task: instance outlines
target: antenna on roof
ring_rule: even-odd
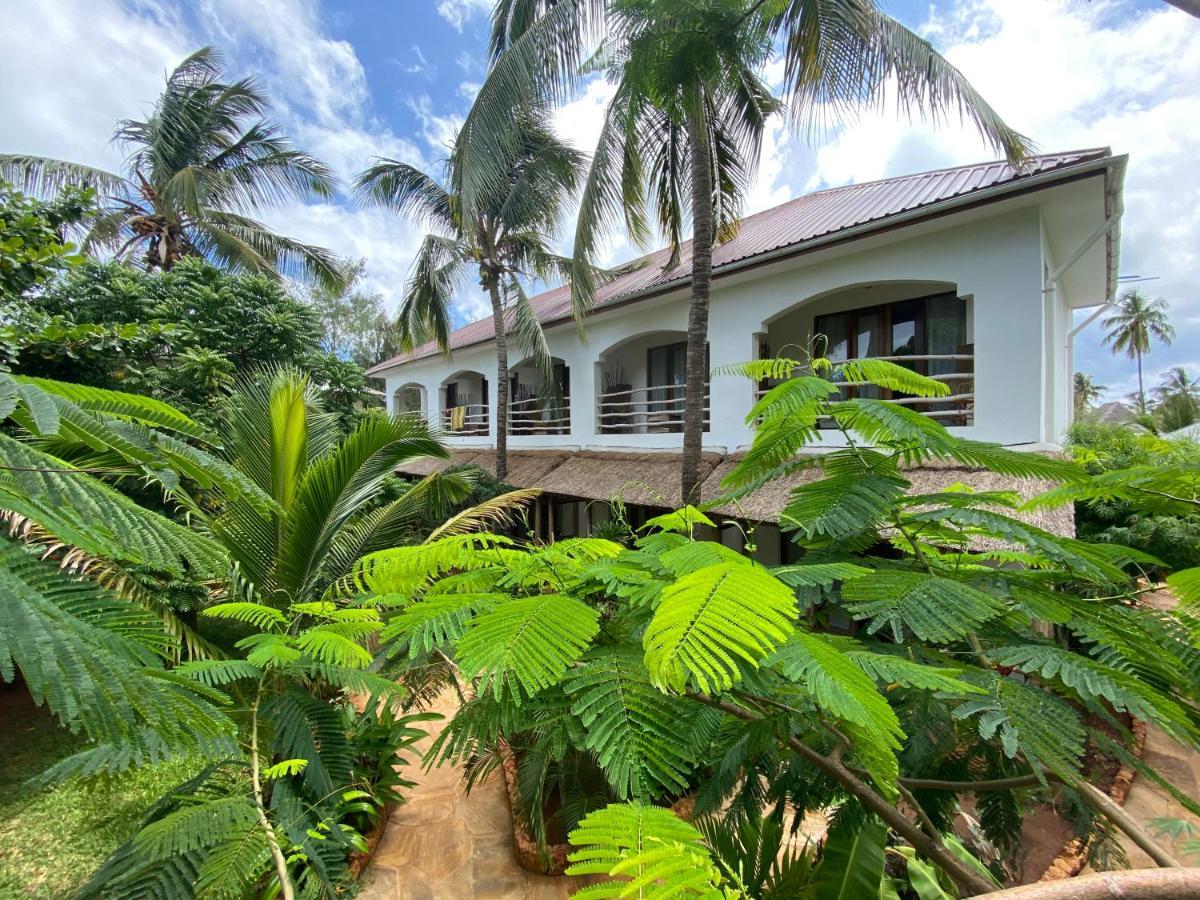
[[[1128,275],[1118,276],[1118,282],[1124,284],[1143,282],[1147,281],[1158,280],[1161,276],[1150,276]]]

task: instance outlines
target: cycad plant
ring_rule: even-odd
[[[347,436],[336,431],[304,375],[280,368],[249,379],[232,398],[227,431],[221,440],[163,402],[130,394],[0,373],[0,411],[14,432],[0,434],[0,500],[9,534],[0,545],[0,676],[10,681],[19,673],[36,699],[92,739],[88,749],[55,765],[45,779],[98,775],[169,757],[191,757],[200,771],[150,810],[141,829],[92,880],[85,895],[128,897],[327,895],[338,890],[349,852],[362,846],[361,832],[403,786],[390,775],[390,757],[418,736],[411,718],[397,721],[383,705],[399,688],[366,670],[372,656],[364,647],[381,625],[377,611],[347,602],[344,579],[364,553],[414,538],[416,527],[471,488],[468,478],[432,476],[381,506],[374,502],[381,483],[407,457],[446,454],[421,422],[369,415]],[[188,579],[211,598],[204,615],[231,621],[245,630],[232,655],[211,645],[157,602],[156,578]],[[118,489],[136,481],[162,488],[182,521],[143,508]],[[469,527],[489,510],[459,513],[448,530]],[[356,716],[344,700],[348,694],[376,697]]]
[[[68,186],[87,186],[97,190],[101,209],[88,223],[84,249],[103,247],[122,259],[132,259],[139,250],[146,267],[169,269],[185,255],[201,255],[229,269],[315,278],[329,285],[338,285],[343,275],[330,251],[277,234],[252,216],[279,203],[332,196],[333,176],[321,162],[295,147],[276,125],[264,119],[269,107],[268,98],[252,80],[222,81],[222,58],[208,46],[187,57],[171,72],[149,118],[119,122],[114,141],[130,150],[122,175],[67,161],[14,153],[0,154],[0,176],[35,194],[52,195]]]
[[[468,214],[456,187],[463,177],[458,149],[453,150],[442,182],[409,164],[389,159],[379,160],[355,179],[360,201],[384,206],[430,226],[415,260],[397,320],[403,349],[410,349],[431,340],[448,352],[456,291],[474,274],[491,307],[495,333],[497,402],[495,414],[496,476],[502,480],[507,472],[507,436],[509,412],[508,335],[510,331],[537,367],[544,391],[552,392],[556,384],[550,352],[538,317],[525,290],[525,279],[559,279],[569,276],[570,261],[555,254],[550,247],[567,199],[575,192],[583,166],[583,156],[556,137],[543,114],[515,112],[519,138],[499,161],[504,167],[504,180],[477,200]]]
[[[1174,339],[1175,333],[1167,318],[1168,303],[1162,298],[1151,299],[1137,289],[1129,289],[1122,294],[1112,315],[1105,318],[1102,323],[1108,330],[1103,343],[1111,346],[1113,354],[1123,353],[1130,359],[1136,360],[1138,379],[1137,401],[1140,414],[1145,415],[1147,410],[1143,373],[1143,356],[1149,352],[1154,339],[1168,346]]]
[[[686,503],[698,501],[707,371],[706,349],[714,244],[735,234],[741,202],[753,176],[766,119],[781,106],[760,76],[777,47],[782,47],[784,102],[802,125],[812,128],[853,115],[882,99],[892,88],[902,110],[932,115],[956,114],[975,125],[985,139],[1015,161],[1027,152],[1027,141],[1003,122],[964,77],[925,41],[879,10],[873,0],[775,0],[558,0],[500,0],[493,15],[492,66],[460,134],[461,203],[467,216],[505,179],[495,160],[497,151],[518,145],[508,111],[567,97],[586,73],[604,69],[615,89],[588,177],[576,232],[572,286],[576,311],[587,310],[593,287],[587,267],[603,234],[621,221],[636,240],[648,237],[647,206],[672,247],[667,269],[679,265],[689,213],[691,220],[691,284],[685,377],[682,495]],[[598,45],[595,55],[584,65],[585,55]]]
[[[693,792],[699,811],[750,819],[779,804],[788,816],[832,809],[836,825],[820,865],[779,874],[818,897],[885,896],[897,871],[969,897],[996,889],[994,877],[952,833],[962,795],[975,794],[982,832],[992,845],[1014,847],[1030,795],[1054,791],[1082,812],[1076,824],[1086,835],[1116,825],[1165,865],[1172,860],[1090,782],[1085,753],[1089,744],[1161,779],[1129,752],[1128,715],[1152,723],[1187,747],[1200,745],[1200,630],[1191,611],[1165,612],[1138,603],[1142,590],[1128,574],[1150,558],[1116,545],[1091,545],[1049,533],[1021,518],[1016,493],[962,487],[911,494],[910,465],[948,463],[1020,478],[1082,484],[1087,476],[1072,463],[953,437],[941,425],[901,405],[868,398],[841,399],[835,381],[869,382],[910,395],[943,397],[946,386],[887,362],[864,360],[835,364],[820,360],[765,360],[736,370],[753,380],[784,378],[751,411],[757,440],[728,480],[732,498],[779,477],[809,472],[791,492],[780,523],[796,545],[797,562],[771,569],[726,546],[695,539],[713,521],[691,506],[649,522],[632,549],[594,537],[529,548],[480,534],[365,557],[354,576],[369,603],[385,609],[384,648],[415,660],[442,653],[476,689],[433,752],[442,756],[478,758],[508,735],[542,728],[553,746],[591,753],[623,803],[588,815],[576,833],[575,872],[615,879],[580,892],[579,897],[765,896],[775,876],[712,858],[701,834],[658,807]],[[841,434],[842,447],[819,456],[800,453],[828,424]],[[851,635],[822,624],[839,620],[857,623]],[[1187,809],[1200,809],[1194,798],[1167,786]],[[1087,716],[1105,721],[1108,731],[1088,731]],[[885,874],[885,847],[899,862]]]

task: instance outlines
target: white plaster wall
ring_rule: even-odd
[[[968,324],[975,342],[976,402],[975,425],[952,429],[963,436],[1013,445],[1054,442],[1066,423],[1060,410],[1049,405],[1061,393],[1066,364],[1050,365],[1056,354],[1048,352],[1065,317],[1046,314],[1042,291],[1043,245],[1038,209],[1029,207],[965,224],[946,218],[942,230],[904,239],[902,230],[883,243],[854,252],[824,253],[769,265],[715,282],[709,329],[712,368],[754,359],[766,323],[838,289],[870,282],[941,282],[955,285],[960,295],[972,297]],[[572,324],[553,327],[547,334],[552,353],[571,367],[571,435],[510,436],[509,447],[680,449],[682,434],[603,435],[596,432],[595,398],[600,378],[598,363],[604,350],[637,334],[686,331],[687,294],[680,290],[669,296],[634,303],[595,315],[587,323],[587,343],[581,343]],[[754,385],[743,379],[716,376],[711,384],[712,426],[704,441],[706,448],[730,452],[749,445],[754,435],[743,419],[753,403]],[[432,401],[448,372],[469,369],[488,373],[494,410],[496,385],[494,351],[488,345],[407,364],[386,374],[388,395],[405,382],[421,383]],[[626,367],[627,377],[642,371],[646,342],[634,342],[629,347],[642,347],[641,362]],[[484,438],[449,438],[450,445],[481,445]],[[797,321],[810,320],[813,308],[790,313]]]

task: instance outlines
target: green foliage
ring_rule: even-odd
[[[704,692],[726,690],[741,677],[738,660],[754,665],[766,654],[787,640],[792,630],[791,622],[795,614],[795,597],[788,588],[760,567],[735,563],[718,563],[685,575],[663,590],[661,599],[643,637],[646,665],[655,684],[681,690],[690,682]]]
[[[46,285],[60,272],[83,262],[83,257],[65,236],[66,229],[77,224],[92,210],[96,194],[93,189],[78,187],[67,188],[51,201],[38,200],[16,191],[11,184],[0,179],[0,304],[14,300]]]
[[[577,900],[598,900],[628,896],[633,892],[647,900],[671,897],[719,898],[739,896],[722,888],[728,883],[708,856],[700,832],[664,809],[633,803],[611,805],[589,815],[570,836],[572,845],[581,848],[570,855],[571,864],[566,873],[572,875],[604,874],[623,880],[603,883],[577,891],[573,896]]]
[[[228,273],[201,259],[184,259],[167,271],[143,272],[115,262],[86,262],[28,301],[3,333],[3,341],[15,349],[9,354],[15,369],[28,374],[145,394],[168,400],[193,416],[215,425],[214,408],[236,381],[261,366],[296,365],[309,373],[321,388],[322,398],[347,426],[357,418],[356,406],[373,404],[361,367],[321,348],[321,326],[314,311],[265,274]]]
[[[880,896],[880,883],[884,876],[885,852],[887,829],[879,819],[871,818],[855,827],[842,825],[833,829],[826,840],[819,865],[816,869],[812,895],[815,900],[853,900],[857,898],[871,898]]]

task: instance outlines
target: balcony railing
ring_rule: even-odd
[[[598,431],[603,434],[666,433],[677,433],[683,431],[685,400],[685,385],[667,385],[622,389],[599,394],[597,398],[597,415]],[[706,390],[704,431],[709,431],[710,417],[709,398]]]
[[[915,397],[893,393],[867,382],[839,381],[834,383],[846,397],[863,396],[858,389],[866,389],[870,396],[876,396],[898,405],[907,406],[948,426],[972,425],[974,417],[974,356],[970,354],[903,355],[872,358],[902,364],[919,371],[928,370],[928,363],[952,363],[959,371],[926,375],[930,379],[947,383],[951,395],[937,398]],[[778,381],[756,390],[756,399],[762,397]]]
[[[444,431],[449,434],[456,436],[468,436],[489,435],[489,418],[488,407],[484,404],[467,404],[461,406],[445,409],[441,412],[441,424]]]
[[[509,406],[508,433],[512,435],[565,435],[570,433],[570,413],[569,398],[562,398],[554,405],[547,405],[546,401],[538,397],[529,397],[512,401]]]

